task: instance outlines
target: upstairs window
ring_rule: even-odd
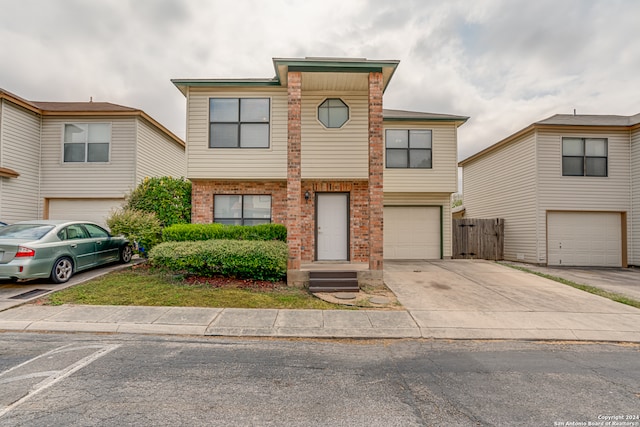
[[[108,162],[109,158],[111,131],[111,126],[107,123],[90,123],[86,124],[65,124],[64,129],[64,140],[63,159],[65,163],[82,162]]]
[[[419,168],[432,169],[432,130],[414,130],[390,129],[386,131],[385,145],[386,147],[386,168]]]
[[[318,108],[318,120],[327,128],[340,128],[349,120],[349,107],[340,99],[335,98],[335,99],[330,98],[325,100]]]
[[[608,141],[604,138],[562,138],[562,172],[563,176],[587,176],[604,177],[608,176],[608,168],[607,164],[608,154]]]
[[[214,222],[223,224],[238,225],[253,225],[271,223],[271,195],[214,195]]]
[[[269,148],[270,102],[269,98],[211,98],[210,102],[209,123],[210,121],[209,148]]]

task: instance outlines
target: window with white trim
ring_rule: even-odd
[[[328,98],[321,103],[318,108],[318,120],[327,128],[340,128],[349,120],[349,108],[341,99],[335,98]]]
[[[210,125],[209,136],[209,148],[269,148],[270,118],[270,98],[209,98],[209,121]]]
[[[67,163],[92,162],[109,162],[109,157],[111,134],[111,125],[108,123],[74,123],[74,124],[64,124],[63,162]]]
[[[385,136],[385,148],[386,168],[421,168],[432,169],[432,130],[387,129]]]
[[[583,176],[608,177],[608,140],[605,138],[568,138],[562,138],[562,176]]]
[[[214,222],[223,224],[238,225],[253,225],[271,223],[271,195],[214,195]]]

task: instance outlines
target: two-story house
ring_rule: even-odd
[[[28,101],[4,90],[0,90],[0,220],[7,222],[37,219],[91,220],[103,224],[110,211],[123,204],[125,196],[146,176],[186,176],[185,145],[183,141],[141,110],[104,102],[42,102]]]
[[[640,265],[640,114],[632,116],[593,115],[556,115],[531,125],[459,163],[463,168],[463,194],[466,218],[505,218],[504,251],[506,259],[553,266],[600,266],[625,267],[629,264]]]
[[[193,183],[192,221],[200,223],[253,224],[272,222],[286,224],[288,231],[289,261],[288,282],[297,284],[306,282],[305,269],[314,263],[333,262],[365,265],[359,276],[360,281],[382,282],[383,259],[435,259],[451,257],[450,195],[457,191],[457,127],[466,121],[468,117],[383,109],[383,95],[400,61],[392,60],[314,58],[273,59],[276,77],[266,79],[176,79],[172,81],[187,98],[187,176]]]

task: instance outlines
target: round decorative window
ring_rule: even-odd
[[[340,128],[349,120],[349,108],[341,99],[335,98],[327,98],[318,108],[318,120],[327,128]]]

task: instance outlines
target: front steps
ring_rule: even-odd
[[[313,293],[318,292],[359,292],[358,277],[358,271],[309,271],[309,291]]]

